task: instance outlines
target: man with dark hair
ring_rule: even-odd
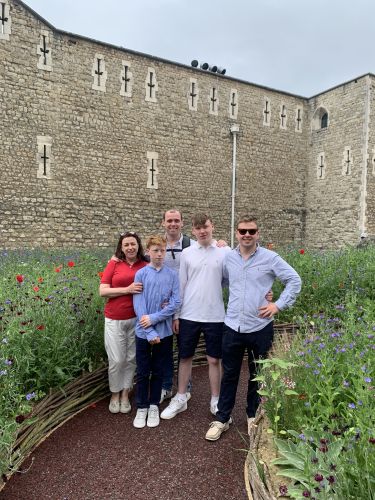
[[[225,255],[230,251],[229,247],[218,247],[213,237],[214,226],[209,215],[202,213],[195,215],[192,219],[192,231],[197,240],[196,244],[185,249],[181,254],[179,275],[182,306],[179,315],[179,320],[174,321],[174,330],[179,333],[179,349],[180,363],[178,375],[178,392],[169,405],[161,414],[161,418],[170,419],[187,409],[187,385],[191,375],[192,361],[201,333],[205,333],[206,351],[209,368],[209,375],[211,394],[210,409],[212,413],[216,414],[220,385],[220,367],[223,319],[225,314],[222,293],[222,266]]]
[[[256,361],[267,354],[272,345],[273,337],[273,317],[281,310],[292,305],[301,289],[301,280],[297,272],[276,253],[258,245],[259,231],[256,217],[244,216],[238,221],[236,235],[239,245],[225,256],[223,270],[224,277],[229,278],[229,300],[224,322],[222,354],[223,374],[217,411],[215,421],[211,423],[206,435],[207,440],[214,441],[220,438],[221,434],[229,428],[244,354],[247,349],[248,357],[249,377],[246,408],[249,429],[252,424],[260,401],[257,391],[258,387],[257,382],[253,380],[256,375]],[[286,287],[275,302],[266,302],[265,296],[277,277]]]

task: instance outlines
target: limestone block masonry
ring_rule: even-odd
[[[217,235],[230,241],[232,162],[233,147],[230,126],[238,124],[237,151],[236,215],[250,212],[259,218],[263,243],[307,245],[313,247],[356,244],[362,232],[375,237],[375,135],[372,112],[375,102],[375,75],[368,74],[310,98],[294,95],[122,48],[58,30],[19,0],[0,0],[0,198],[0,248],[113,246],[119,234],[125,230],[135,230],[144,236],[160,231],[161,214],[167,208],[180,207],[188,227],[190,215],[197,210],[209,211],[214,219]]]

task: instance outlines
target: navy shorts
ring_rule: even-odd
[[[223,326],[223,322],[198,322],[184,319],[180,319],[179,326],[178,344],[179,346],[179,355],[181,359],[193,357],[202,332],[204,335],[206,347],[206,354],[211,357],[221,359],[222,355],[222,348]]]

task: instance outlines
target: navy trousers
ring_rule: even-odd
[[[173,335],[161,339],[160,343],[151,345],[146,339],[136,337],[136,362],[137,366],[136,387],[136,398],[137,408],[147,408],[151,405],[159,405],[161,395],[164,367],[170,358],[170,354],[173,348]]]
[[[247,406],[246,411],[248,417],[254,417],[260,401],[260,397],[257,393],[258,387],[258,383],[251,380],[256,376],[257,370],[257,366],[255,361],[266,356],[272,345],[273,337],[273,321],[260,331],[247,333],[240,333],[233,330],[224,324],[223,335],[222,363],[223,367],[223,374],[218,405],[218,411],[215,419],[223,423],[228,421],[235,404],[236,394],[244,355],[246,350],[248,354],[248,361],[249,375],[247,397]]]

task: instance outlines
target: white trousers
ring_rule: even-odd
[[[133,382],[136,366],[135,328],[136,318],[132,318],[127,320],[113,320],[105,317],[105,347],[108,358],[108,368],[109,388],[112,393],[116,393],[126,389],[131,389],[133,386]]]

